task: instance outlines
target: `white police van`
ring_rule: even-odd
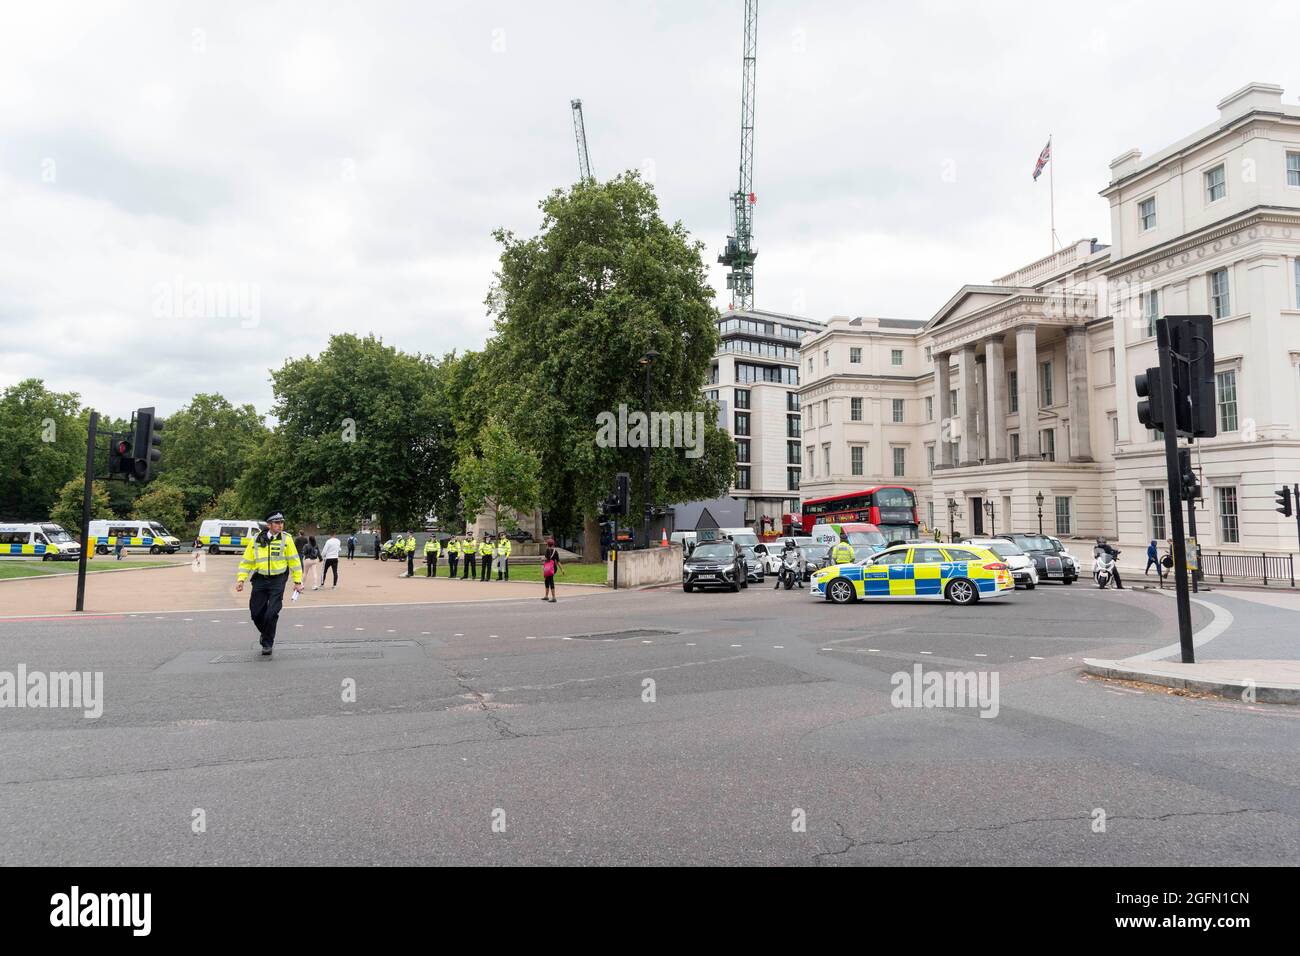
[[[97,554],[106,554],[116,549],[120,543],[124,550],[147,549],[151,554],[176,553],[181,541],[158,522],[143,520],[91,520],[89,536]]]
[[[80,557],[81,547],[66,530],[54,522],[34,523],[0,523],[0,556],[39,557],[43,560],[74,560]]]
[[[224,551],[243,553],[248,543],[268,526],[264,522],[246,519],[206,519],[201,524],[197,540],[202,547],[206,547],[210,554],[218,554]]]

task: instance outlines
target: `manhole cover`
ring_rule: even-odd
[[[677,631],[657,629],[632,629],[626,630],[568,636],[574,640],[621,640],[676,635]]]

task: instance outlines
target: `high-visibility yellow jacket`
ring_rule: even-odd
[[[427,556],[431,555],[435,557],[439,556],[441,552],[441,544],[436,538],[431,536],[426,542],[424,548],[424,554]]]
[[[496,553],[498,558],[508,558],[512,552],[512,544],[509,538],[503,538],[497,542]]]
[[[485,539],[479,543],[478,552],[480,556],[491,556],[494,552],[494,545],[489,541]]]
[[[832,548],[832,560],[834,564],[845,564],[850,563],[854,560],[855,554],[854,548],[846,542],[840,542]]]
[[[242,582],[252,574],[271,576],[282,574],[287,570],[291,571],[294,583],[299,584],[303,581],[302,567],[298,552],[292,537],[282,532],[273,538],[262,532],[249,541],[239,566],[237,580]]]
[[[416,549],[416,541],[415,536],[412,534],[407,536],[403,544],[404,550],[409,553],[413,553]]]
[[[449,556],[454,555],[459,557],[461,553],[461,542],[457,539],[452,539],[448,544],[446,549]]]

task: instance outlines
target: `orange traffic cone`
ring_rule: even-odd
[[[668,537],[666,531],[666,526],[662,528],[661,547],[667,548],[669,545]]]

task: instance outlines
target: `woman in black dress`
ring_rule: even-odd
[[[561,568],[560,555],[553,538],[547,538],[547,550],[544,555],[542,564],[544,584],[545,589],[543,599],[552,603],[556,603],[554,578]]]

